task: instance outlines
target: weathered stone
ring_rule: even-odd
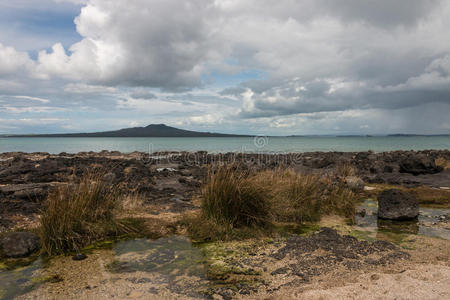
[[[391,189],[381,192],[378,196],[378,217],[383,219],[398,220],[406,220],[413,219],[417,217],[419,213],[419,207],[418,202],[416,198],[413,194],[409,193],[396,189]]]
[[[11,232],[3,236],[0,241],[0,248],[3,255],[7,257],[13,258],[24,257],[28,256],[39,249],[40,241],[38,236],[30,232]]]
[[[76,261],[80,261],[85,259],[88,257],[84,254],[82,253],[78,253],[76,254],[71,258]]]
[[[433,174],[441,172],[444,169],[440,166],[436,166],[436,165],[433,159],[425,155],[414,155],[416,156],[411,156],[401,161],[399,165],[400,169],[399,168],[400,173],[407,173],[415,175],[428,174]]]

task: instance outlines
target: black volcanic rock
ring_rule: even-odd
[[[13,258],[24,257],[28,256],[39,249],[40,240],[38,236],[30,232],[11,232],[6,234],[2,237],[0,241],[0,245],[2,252],[4,256]]]
[[[79,133],[57,134],[50,134],[28,135],[16,135],[11,137],[223,137],[244,136],[240,135],[225,134],[205,132],[200,132],[184,130],[168,126],[164,124],[152,124],[145,127],[139,127],[127,128],[114,131],[110,131],[89,133]]]
[[[419,214],[419,206],[418,202],[416,198],[413,194],[405,192],[401,190],[397,189],[389,189],[381,192],[378,196],[378,217],[382,219],[399,220],[408,220],[416,218]]]
[[[443,168],[439,166],[436,166],[434,159],[431,158],[425,155],[413,155],[402,160],[399,165],[400,167],[400,173],[409,173],[414,175],[429,174],[433,174],[441,172]]]

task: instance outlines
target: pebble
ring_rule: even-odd
[[[371,275],[370,279],[371,277],[371,280],[376,280],[380,279],[380,276],[378,274],[375,274]]]
[[[80,261],[85,259],[88,257],[84,254],[82,253],[78,253],[76,254],[71,258],[76,261]]]

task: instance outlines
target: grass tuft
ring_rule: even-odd
[[[49,255],[55,255],[67,252],[78,251],[85,246],[97,241],[107,238],[130,232],[132,229],[114,219],[114,211],[118,204],[118,190],[115,186],[102,181],[102,173],[89,173],[85,175],[76,183],[61,187],[56,190],[48,196],[45,208],[41,215],[39,232],[41,239],[43,252]]]
[[[302,175],[290,170],[243,171],[234,166],[221,166],[215,172],[211,171],[202,192],[201,214],[183,220],[192,237],[198,241],[241,239],[258,236],[270,232],[274,224],[288,223],[301,224],[319,221],[322,215],[329,214],[337,214],[353,220],[357,197],[345,184],[337,179],[332,180],[328,177],[316,175]]]
[[[217,223],[232,227],[253,226],[260,226],[264,227],[270,223],[270,206],[267,197],[267,189],[255,183],[249,175],[248,171],[241,171],[237,170],[232,166],[224,166],[219,168],[216,172],[210,171],[207,182],[202,191],[202,212],[206,218],[215,220]]]

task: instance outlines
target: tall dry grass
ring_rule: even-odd
[[[202,194],[202,212],[207,218],[215,220],[218,223],[233,227],[248,226],[266,226],[270,221],[270,206],[267,200],[267,190],[265,187],[255,184],[247,171],[239,171],[233,166],[224,166],[219,168],[216,172],[210,171],[208,178],[208,183],[203,187]]]
[[[322,199],[324,195],[324,185],[319,176],[315,175],[301,175],[289,170],[285,171],[279,170],[268,172],[273,174],[269,175],[272,178],[271,201],[273,209],[272,210],[276,221],[301,223],[308,222],[314,222],[320,220]],[[267,176],[265,173],[260,176]]]
[[[43,251],[49,255],[55,255],[67,252],[76,251],[87,245],[99,240],[125,233],[129,230],[126,226],[115,220],[114,215],[114,211],[118,204],[118,191],[117,187],[104,181],[101,172],[85,174],[79,182],[59,188],[49,195],[44,209],[41,216],[39,233],[42,241]]]
[[[266,227],[275,222],[289,222],[302,223],[319,221],[322,215],[329,214],[338,214],[353,220],[357,197],[345,184],[337,179],[332,180],[328,177],[317,175],[302,175],[290,170],[281,169],[249,172],[240,170],[235,166],[221,166],[215,172],[211,171],[202,192],[202,204],[201,217],[205,221],[192,221],[191,233],[202,233],[201,236],[208,236],[204,229],[200,227],[207,223],[211,235],[227,236],[226,231],[219,226],[225,225],[231,228],[256,227]]]

